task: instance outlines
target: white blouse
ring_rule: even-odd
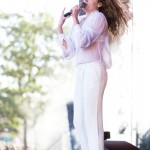
[[[112,64],[110,46],[109,48],[109,43],[108,28],[107,21],[105,17],[102,12],[96,11],[87,16],[86,18],[86,15],[81,18],[79,18],[79,21],[80,23],[74,26],[73,26],[71,34],[67,37],[63,34],[59,34],[59,42],[61,47],[63,51],[63,55],[65,59],[69,59],[75,56],[75,61],[77,65],[79,64],[91,62],[98,62],[105,66],[107,69],[111,67]],[[67,43],[67,50],[63,45],[63,41],[64,39]]]

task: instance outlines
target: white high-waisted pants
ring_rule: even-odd
[[[74,103],[74,124],[82,150],[104,150],[104,137],[103,122],[102,105],[103,99],[103,95],[107,81],[107,73],[105,67],[100,64],[100,63],[95,62],[91,62],[89,63],[81,64],[76,66],[76,73]]]

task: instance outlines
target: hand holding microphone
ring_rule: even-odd
[[[84,2],[82,2],[78,5],[80,6],[75,6],[71,11],[65,14],[64,15],[65,8],[63,9],[59,22],[58,27],[58,31],[59,33],[63,33],[63,31],[62,27],[65,22],[65,20],[71,16],[72,14],[73,18],[75,24],[79,22],[78,21],[77,17],[80,10],[80,8],[84,8],[87,4]]]
[[[72,11],[72,15],[71,15],[73,19],[77,19],[78,18],[79,10],[80,12],[80,7],[76,5],[76,6],[73,7],[71,13]]]

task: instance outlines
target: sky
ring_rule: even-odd
[[[19,13],[23,15],[26,15],[26,12],[30,12],[34,13],[43,12],[48,13],[54,20],[54,27],[57,27],[58,22],[61,15],[62,10],[65,8],[65,13],[69,11],[75,5],[79,3],[79,0],[0,0],[0,12],[3,11],[9,13]],[[68,18],[70,19],[67,19],[65,25],[67,25],[67,27],[71,27],[72,23],[72,19]]]
[[[51,15],[57,20],[59,17],[64,7],[66,8],[66,11],[69,11],[71,7],[75,5],[76,4],[78,4],[78,0],[0,0],[0,9],[1,11],[12,12],[16,12],[21,13],[25,11],[30,11],[35,13],[36,12],[40,11],[47,12]]]

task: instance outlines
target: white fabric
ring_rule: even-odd
[[[109,43],[108,28],[107,21],[105,17],[101,12],[96,11],[92,13],[87,17],[86,15],[80,19],[79,19],[80,24],[73,26],[72,31],[70,35],[66,37],[64,34],[59,34],[59,42],[61,47],[63,51],[63,55],[65,59],[69,59],[75,56],[75,58],[76,64],[80,64],[90,62],[98,62],[104,65],[107,69],[111,67],[112,64],[110,46],[109,48]],[[67,49],[62,45],[64,39],[67,43]]]
[[[90,63],[81,64],[76,66],[76,77],[74,103],[74,125],[78,135],[82,150],[104,150],[104,140],[103,121],[102,106],[104,90],[107,82],[107,75],[106,68],[102,65],[99,63],[94,62],[90,62]]]

